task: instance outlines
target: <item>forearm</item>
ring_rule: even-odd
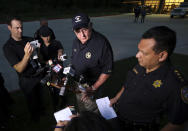
[[[25,69],[26,68],[30,57],[26,55],[24,55],[23,59],[18,63],[13,66],[15,70],[19,73],[22,73]]]
[[[63,129],[61,128],[55,128],[54,131],[63,131]]]
[[[124,90],[124,85],[114,98],[110,99],[110,106],[111,106],[116,103],[117,103],[117,102],[121,96]]]
[[[183,131],[183,125],[177,125],[170,123],[166,124],[160,131]]]
[[[122,94],[124,90],[124,85],[114,98],[115,99],[117,100],[115,101],[119,100],[119,99]]]
[[[104,73],[100,75],[97,81],[93,84],[93,88],[96,89],[97,89],[108,79],[110,75],[108,74],[104,74]]]

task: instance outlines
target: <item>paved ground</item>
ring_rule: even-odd
[[[114,52],[114,56],[115,60],[117,60],[135,55],[137,51],[137,44],[143,32],[150,28],[154,26],[165,25],[169,26],[177,32],[177,47],[175,51],[178,53],[188,54],[188,18],[183,18],[185,19],[180,18],[170,19],[168,15],[148,15],[144,24],[138,23],[133,23],[133,14],[125,14],[121,15],[113,16],[99,17],[95,17],[91,18],[94,28],[98,31],[102,33],[108,38],[111,43]],[[5,79],[5,86],[10,90],[19,89],[17,82],[17,76],[15,72],[8,64],[3,55],[2,47],[6,41],[9,37],[9,32],[6,24],[1,24],[0,27],[0,69]],[[58,40],[60,40],[65,49],[65,53],[66,52],[70,59],[72,41],[74,37],[71,26],[71,19],[59,19],[55,20],[50,20],[49,25],[54,31]],[[34,33],[39,26],[39,22],[37,20],[32,22],[24,22],[24,35],[33,36]]]

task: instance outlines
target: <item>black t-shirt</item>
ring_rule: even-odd
[[[85,44],[81,44],[81,43],[77,38],[73,41],[72,52],[72,65],[76,72],[76,75],[83,75],[86,80],[89,84],[94,84],[98,78],[101,73],[103,73],[108,74],[112,72],[113,64],[113,54],[111,46],[108,40],[104,36],[97,32],[93,30],[91,36],[91,37]]]
[[[23,36],[21,41],[16,41],[12,38],[10,37],[8,41],[7,41],[3,47],[4,55],[8,61],[9,63],[12,67],[16,64],[20,62],[24,56],[25,52],[24,54],[24,48],[27,42],[29,42],[33,40],[31,37],[27,37]],[[22,73],[18,73],[19,77],[23,76],[28,77],[34,76],[36,72],[36,71],[35,67],[34,69],[31,63],[31,61],[30,59],[26,68]]]
[[[188,104],[187,104],[182,100],[181,95],[181,91],[183,87],[187,87],[187,83],[183,78],[179,79],[176,74],[174,69],[170,64],[166,63],[165,64],[161,66],[161,67],[154,71],[149,73],[146,73],[145,68],[142,67],[138,65],[133,68],[133,70],[129,71],[125,85],[124,84],[125,89],[120,98],[117,106],[120,119],[125,120],[130,120],[138,122],[151,122],[153,121],[160,116],[161,113],[167,112],[169,122],[173,123],[174,124],[180,124],[187,120],[188,116]]]
[[[45,46],[45,44],[43,43],[41,43],[40,52],[45,62],[46,61],[51,59],[54,60],[52,59],[57,59],[58,51],[59,49],[63,49],[63,46],[62,46],[60,41],[55,40],[51,40],[50,43],[50,45],[49,46]]]

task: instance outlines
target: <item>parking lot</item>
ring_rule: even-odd
[[[177,32],[177,46],[175,52],[188,55],[188,18],[176,18],[170,19],[170,15],[150,15],[146,16],[146,20],[143,24],[139,22],[135,24],[133,21],[134,17],[132,13],[128,14],[125,14],[113,16],[96,17],[92,17],[91,20],[95,29],[105,35],[109,40],[112,46],[114,52],[114,56],[115,60],[119,60],[125,58],[136,55],[137,49],[137,44],[143,32],[150,28],[150,27],[164,25],[168,26],[173,29]],[[2,51],[2,47],[6,41],[9,37],[9,32],[6,24],[1,24],[0,27],[0,60],[1,58],[0,65],[0,71],[5,79],[5,85],[10,91],[12,90],[19,89],[18,84],[17,75],[15,71],[10,67],[4,56]],[[58,19],[54,20],[49,20],[49,25],[54,31],[56,35],[57,40],[61,41],[66,53],[70,60],[72,41],[74,37],[75,37],[71,26],[71,19]],[[39,21],[33,21],[29,22],[24,22],[24,29],[23,34],[27,36],[32,36],[39,26]]]

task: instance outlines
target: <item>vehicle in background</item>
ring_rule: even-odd
[[[173,18],[175,16],[179,16],[183,18],[186,16],[187,12],[185,9],[180,8],[176,8],[172,10],[170,14],[170,17]]]
[[[173,18],[175,16],[179,16],[183,18],[188,14],[188,3],[186,2],[182,2],[178,8],[174,8],[170,13],[170,18]]]

